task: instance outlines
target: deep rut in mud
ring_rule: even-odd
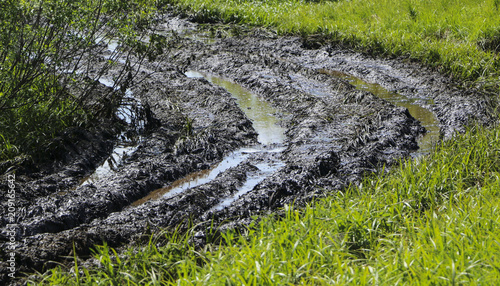
[[[166,63],[145,63],[142,72],[150,75],[129,90],[144,115],[141,129],[133,142],[113,140],[115,147],[126,145],[125,155],[114,159],[109,136],[104,147],[92,147],[78,153],[81,158],[92,158],[93,171],[77,160],[49,173],[22,173],[17,176],[18,206],[21,211],[17,216],[16,237],[16,254],[22,269],[50,267],[49,261],[62,261],[75,248],[80,255],[86,255],[92,246],[106,241],[110,246],[119,246],[137,240],[148,231],[175,226],[191,220],[197,223],[213,220],[217,227],[232,227],[249,222],[251,216],[264,214],[292,203],[298,204],[343,188],[385,164],[391,164],[404,157],[429,152],[429,146],[441,137],[450,138],[455,131],[463,131],[471,121],[486,125],[494,122],[493,101],[476,91],[459,89],[447,78],[416,65],[395,60],[375,59],[326,45],[318,49],[307,49],[300,38],[276,36],[266,31],[252,30],[242,36],[231,37],[227,29],[220,28],[220,38],[207,38],[205,32],[196,30],[198,25],[168,16],[160,27],[162,35],[169,35],[169,29],[181,27],[190,33],[176,32],[177,44]],[[106,175],[88,180],[84,178],[99,169],[97,162],[102,156],[103,149],[108,154]],[[5,249],[7,237],[6,203],[2,202],[1,249]],[[204,230],[202,226],[196,237],[196,243],[204,243]],[[1,265],[1,282],[6,279],[5,263]]]

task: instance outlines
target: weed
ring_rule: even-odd
[[[191,118],[187,117],[185,119],[185,123],[183,127],[183,130],[184,136],[188,137],[192,136],[194,131],[193,126],[193,120]]]
[[[7,159],[15,157],[19,152],[18,148],[10,143],[1,133],[0,136],[2,140],[1,151],[2,157],[0,157],[0,160],[7,160]]]
[[[416,21],[417,19],[417,12],[414,8],[413,6],[409,5],[408,7],[409,15],[411,19],[411,20]]]

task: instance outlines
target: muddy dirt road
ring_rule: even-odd
[[[201,29],[197,24],[173,17],[165,17],[156,33],[176,39],[168,60],[161,63],[146,62],[141,73],[150,75],[127,92],[135,113],[123,117],[141,117],[133,139],[124,139],[126,133],[104,128],[80,132],[66,163],[49,170],[30,171],[22,168],[16,169],[16,225],[12,227],[7,219],[8,204],[2,200],[0,249],[6,249],[11,237],[15,237],[16,262],[22,272],[32,268],[40,270],[54,265],[48,261],[62,261],[62,256],[72,255],[73,244],[81,257],[89,253],[89,248],[104,241],[114,247],[134,241],[153,230],[170,227],[191,220],[197,223],[213,219],[218,223],[231,221],[227,226],[246,224],[251,216],[268,213],[294,202],[298,204],[343,188],[383,165],[393,163],[401,158],[425,154],[433,143],[451,136],[473,122],[488,125],[494,122],[493,101],[476,91],[460,89],[449,79],[418,65],[397,60],[375,59],[326,44],[312,49],[309,42],[295,37],[279,37],[263,30],[217,26]],[[6,281],[6,264],[1,262],[0,281]],[[205,231],[201,228],[196,237],[198,243],[203,243]],[[2,180],[2,192],[8,188],[5,174]],[[3,251],[0,260],[5,261],[8,254]]]

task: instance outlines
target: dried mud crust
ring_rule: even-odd
[[[404,108],[395,106],[366,91],[357,90],[345,80],[325,74],[321,70],[343,71],[415,98],[433,99],[434,104],[425,106],[438,117],[443,137],[449,137],[456,131],[461,131],[472,121],[490,125],[495,118],[489,98],[474,91],[460,90],[448,79],[417,66],[392,60],[372,59],[356,53],[334,49],[328,46],[313,50],[304,49],[300,38],[277,37],[260,30],[238,37],[223,37],[206,41],[192,37],[195,24],[176,19],[165,22],[191,28],[189,37],[180,37],[167,63],[145,63],[143,72],[152,74],[134,87],[133,93],[147,107],[150,127],[135,152],[124,160],[118,172],[107,179],[90,184],[78,186],[76,182],[101,160],[102,156],[88,157],[85,152],[58,171],[47,174],[24,174],[16,183],[16,190],[20,198],[16,237],[16,257],[22,271],[53,266],[49,261],[62,261],[75,248],[80,255],[88,254],[91,247],[104,241],[114,247],[138,240],[145,232],[174,226],[191,220],[197,223],[211,220],[229,227],[247,222],[251,216],[275,211],[286,204],[303,202],[342,188],[381,166],[405,157],[418,148],[416,141],[426,131]],[[207,169],[238,148],[257,144],[257,135],[250,121],[228,92],[204,79],[187,78],[183,71],[193,70],[224,77],[245,87],[276,108],[287,136],[283,152],[270,155],[263,153],[254,154],[240,164],[221,173],[211,182],[188,190],[176,196],[147,202],[135,208],[130,204],[151,192],[195,171]],[[257,184],[251,191],[235,200],[229,207],[219,210],[212,209],[225,198],[234,194],[247,178],[258,171],[256,164],[267,160],[280,160],[284,166]],[[1,260],[5,262],[7,238],[6,202],[2,202],[2,213],[0,241]],[[94,143],[103,148],[93,148],[110,152],[109,135]],[[1,263],[0,281],[6,281],[6,264]],[[203,244],[204,232],[202,228],[196,238]],[[86,164],[77,163],[84,159],[91,161]],[[2,179],[2,190],[8,188]]]

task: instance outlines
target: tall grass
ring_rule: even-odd
[[[156,247],[151,244],[137,253],[132,250],[120,256],[107,247],[100,248],[96,256],[101,263],[100,267],[80,270],[85,274],[78,278],[83,285],[99,283],[139,285],[147,282],[153,285],[316,285],[343,284],[382,285],[408,284],[493,285],[500,282],[500,130],[480,130],[470,131],[457,140],[443,143],[437,152],[414,161],[406,161],[386,174],[375,175],[344,191],[336,191],[331,197],[314,202],[302,210],[287,206],[282,217],[268,217],[248,227],[243,234],[233,231],[223,233],[220,244],[210,245],[203,249],[196,249],[190,244],[188,235],[179,240],[179,236],[167,237],[167,245]],[[74,284],[78,276],[58,269],[48,273],[41,279],[44,284]]]
[[[393,0],[371,1],[356,0],[346,1],[258,0],[169,0],[185,8],[194,10],[195,18],[201,21],[213,21],[217,19],[222,21],[254,24],[272,27],[283,33],[294,33],[306,35],[321,33],[337,42],[352,46],[357,49],[387,56],[401,56],[421,61],[465,81],[483,86],[499,87],[499,78],[500,58],[499,53],[500,17],[497,0],[480,1],[476,0],[459,1],[453,0],[411,0],[401,1]]]

